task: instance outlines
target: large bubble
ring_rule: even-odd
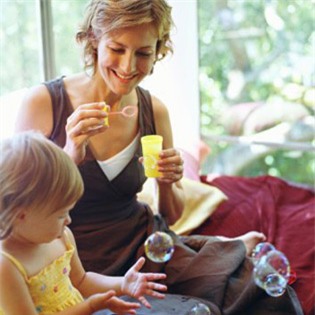
[[[267,294],[271,296],[276,297],[283,295],[286,290],[287,283],[290,277],[290,265],[288,260],[286,256],[281,252],[276,250],[272,250],[260,259],[256,264],[253,271],[254,280],[256,284],[263,289],[264,289]]]
[[[145,245],[145,252],[147,257],[152,261],[157,263],[161,263],[166,262],[170,260],[173,254],[174,250],[174,244],[173,240],[170,235],[166,233],[158,231],[150,235],[145,242],[144,247]]]
[[[263,256],[267,255],[270,251],[275,250],[275,248],[271,243],[265,242],[260,242],[262,243],[258,243],[251,253],[252,260],[254,264],[255,265]]]

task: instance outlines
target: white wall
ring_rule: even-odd
[[[0,140],[4,138],[9,137],[14,133],[15,122],[18,111],[23,97],[27,90],[27,88],[21,88],[23,89],[16,90],[8,94],[0,96]]]
[[[141,85],[164,102],[169,109],[173,130],[175,146],[183,148],[190,151],[194,151],[199,139],[199,99],[198,76],[198,47],[197,0],[169,0],[169,4],[173,7],[173,19],[176,26],[172,33],[172,39],[174,46],[174,54],[157,63],[153,74],[144,81]]]

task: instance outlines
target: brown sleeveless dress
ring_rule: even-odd
[[[161,216],[154,216],[148,205],[138,202],[136,196],[145,181],[142,165],[137,160],[142,154],[139,142],[136,154],[118,176],[110,181],[103,172],[89,150],[85,161],[79,168],[84,182],[85,190],[84,194],[71,213],[72,219],[71,229],[75,236],[80,257],[86,270],[102,273],[108,275],[123,275],[144,252],[143,244],[147,237],[156,230],[162,230],[168,232],[173,237],[175,244],[175,251],[171,260],[165,264],[157,264],[148,260],[142,271],[164,271],[167,275],[168,292],[201,298],[206,300],[211,309],[213,314],[237,314],[241,315],[252,314],[278,315],[303,314],[294,291],[289,287],[285,295],[277,299],[268,297],[262,290],[256,287],[252,279],[252,265],[249,259],[245,257],[245,247],[241,241],[235,241],[223,242],[214,237],[200,236],[179,237],[170,231]],[[45,83],[51,95],[53,107],[53,130],[50,139],[61,147],[65,145],[66,135],[65,131],[66,121],[73,110],[63,83],[63,77],[55,80]],[[151,98],[148,91],[138,87],[137,91],[138,99],[139,130],[141,135],[154,134],[155,130]]]

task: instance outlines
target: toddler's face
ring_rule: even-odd
[[[14,226],[14,232],[15,236],[22,237],[26,243],[31,243],[35,244],[48,243],[52,241],[57,238],[60,238],[63,234],[65,227],[71,223],[70,212],[74,205],[74,204],[69,205],[71,206],[64,207],[55,211],[51,209],[31,209],[26,210],[21,218],[17,220],[16,224]]]

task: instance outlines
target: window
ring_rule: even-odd
[[[75,35],[78,24],[82,16],[87,0],[69,0],[65,1],[53,0],[30,0],[26,1],[20,0],[12,0],[8,1],[1,1],[0,39],[1,57],[1,88],[0,95],[6,94],[12,91],[32,86],[41,82],[59,75],[72,73],[82,69],[80,58],[80,51],[75,41]]]
[[[58,76],[76,72],[82,69],[79,48],[76,44],[75,39],[76,28],[82,16],[87,0],[69,0],[65,1],[53,0],[5,0],[0,2],[0,12],[1,16],[0,23],[0,72],[1,76],[0,87],[0,139],[13,133],[15,118],[21,101],[27,88]]]
[[[156,64],[154,75],[143,82],[143,86],[159,97],[169,107],[174,133],[175,143],[182,147],[193,148],[200,134],[212,151],[202,166],[202,174],[213,173],[253,176],[264,174],[276,175],[290,180],[313,185],[315,174],[314,110],[315,106],[314,65],[315,36],[313,8],[315,1],[293,0],[288,1],[274,0],[169,0],[173,10],[176,28],[173,35],[175,47],[174,55]],[[0,32],[0,69],[1,73],[0,92],[0,137],[11,132],[16,106],[26,88],[57,76],[74,73],[82,69],[81,51],[75,41],[76,28],[81,19],[87,0],[5,0],[0,2],[1,9]],[[15,90],[14,97],[1,97]],[[199,49],[199,71],[197,65]],[[198,71],[199,75],[199,96],[198,91]]]
[[[315,41],[314,16],[314,1],[304,1],[300,0],[282,1],[268,0],[264,1],[228,0],[199,1],[199,51],[200,73],[199,77],[201,105],[201,132],[203,137],[211,147],[211,154],[203,166],[205,173],[219,173],[252,176],[266,174],[275,175],[294,181],[302,182],[313,185],[315,172],[314,147],[315,122],[314,118],[315,102],[315,90],[314,83],[315,61],[314,55]]]
[[[0,51],[1,55],[0,62],[1,79],[0,84],[0,95],[38,83],[42,78],[42,72],[40,60],[41,58],[40,53],[41,49],[40,42],[40,35],[38,27],[39,19],[37,4],[37,0],[20,1],[12,0],[10,1],[1,1],[0,6],[1,6],[0,33]]]
[[[77,28],[82,18],[87,0],[52,1],[52,2],[53,29],[54,39],[55,61],[56,65],[55,76],[62,75],[66,75],[82,71],[83,67],[81,55],[81,48],[77,44],[75,38]]]

